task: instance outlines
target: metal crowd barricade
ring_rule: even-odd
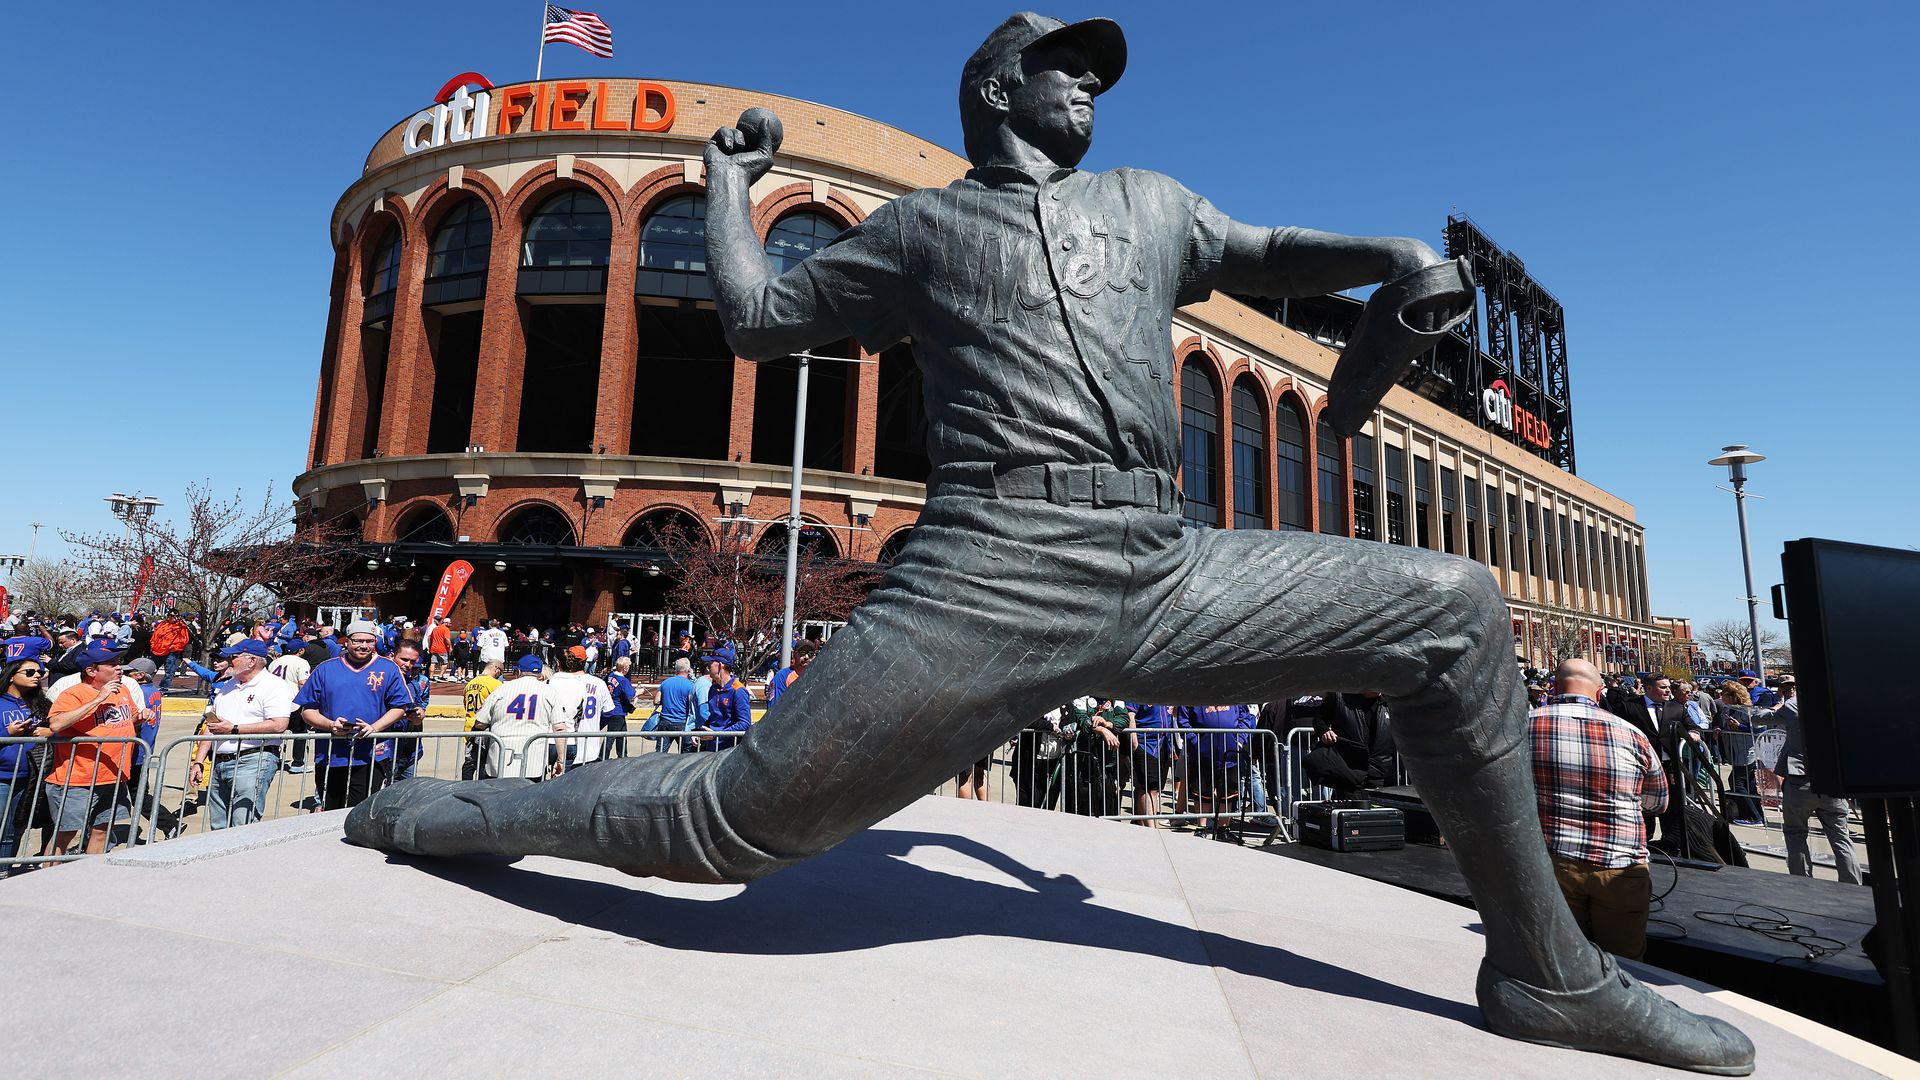
[[[1070,739],[1049,731],[1029,727],[935,789],[938,793],[1148,825],[1164,822],[1196,822],[1220,828],[1281,827],[1294,802],[1293,763],[1275,731],[1253,728],[1136,728],[1116,734],[1117,745],[1109,746],[1099,737]]]
[[[575,768],[617,758],[669,752],[690,753],[712,748],[715,739],[740,740],[744,732],[714,732],[705,728],[684,731],[550,731],[504,738],[506,757],[498,775],[538,778],[550,775],[556,762],[564,762],[567,768]]]
[[[1784,728],[1762,728],[1754,731],[1716,730],[1710,733],[1713,751],[1728,792],[1735,805],[1736,815],[1760,821],[1768,828],[1781,827],[1764,815],[1765,807],[1779,808],[1780,802],[1780,785],[1776,771],[1786,738]]]
[[[152,755],[140,818],[143,843],[314,811],[323,807],[322,781],[342,784],[350,797],[357,789],[368,795],[407,775],[454,779],[473,776],[478,762],[497,752],[501,741],[489,731],[464,732],[382,732],[363,741],[387,745],[384,757],[364,766],[325,766],[327,744],[336,737],[322,733],[232,736],[205,734],[184,735],[171,739]],[[232,755],[234,778],[217,791],[215,744],[232,743],[259,744],[244,755]],[[283,770],[281,754],[296,741],[310,744],[308,771],[296,773]],[[203,745],[207,764],[202,778],[193,777],[191,765]],[[216,797],[229,809],[227,826],[215,826]],[[257,754],[269,760],[244,770],[238,763]],[[260,785],[248,791],[240,785],[249,779]],[[347,771],[366,767],[364,775]]]
[[[137,737],[54,736],[50,737],[0,737],[0,746],[26,746],[31,760],[13,779],[0,778],[8,793],[0,803],[0,814],[12,813],[15,842],[13,854],[0,860],[0,870],[72,861],[131,843],[137,825],[138,791],[146,767],[152,759],[147,742]],[[71,783],[72,771],[57,784],[50,781],[59,747],[72,748],[71,760],[92,762],[97,779],[102,757],[118,758],[102,749],[113,745],[125,746],[126,762],[111,769],[115,779],[106,784],[83,785]],[[84,800],[81,827],[72,831],[64,854],[52,853],[61,833],[58,817],[76,813],[74,806]],[[107,819],[104,851],[90,853],[87,849],[97,818],[104,814]],[[5,835],[5,821],[0,819],[0,837]]]

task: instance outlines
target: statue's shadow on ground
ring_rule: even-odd
[[[1408,1009],[1479,1027],[1480,1010],[1280,948],[1089,903],[1092,893],[1073,875],[1046,875],[962,835],[872,828],[817,858],[751,883],[737,894],[712,900],[675,897],[540,872],[503,859],[438,860],[392,855],[390,860],[530,910],[664,948],[745,955],[802,955],[857,951],[893,944],[990,935],[1137,953],[1195,965],[1210,966],[1315,991]],[[1018,885],[975,880],[904,861],[915,847],[941,847],[968,857],[1018,880]]]

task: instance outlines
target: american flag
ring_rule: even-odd
[[[562,42],[574,45],[598,57],[611,58],[613,54],[613,39],[611,29],[594,13],[575,11],[547,4],[542,42]]]

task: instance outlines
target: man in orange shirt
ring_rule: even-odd
[[[83,680],[67,689],[53,702],[48,723],[52,734],[45,797],[55,833],[50,854],[66,855],[79,831],[86,830],[85,853],[105,852],[111,827],[133,818],[128,781],[138,723],[152,719],[152,713],[128,691],[121,678],[119,654],[112,646],[92,645],[76,658]],[[117,743],[75,743],[69,740],[80,737],[127,739]]]
[[[429,672],[431,678],[444,679],[448,677],[453,635],[446,616],[439,616],[427,633],[426,638],[427,651],[430,659]]]

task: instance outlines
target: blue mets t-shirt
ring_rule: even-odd
[[[295,697],[296,707],[313,708],[331,719],[338,717],[372,724],[392,708],[408,708],[413,698],[403,674],[393,661],[376,656],[363,669],[353,669],[342,656],[330,659],[313,668],[312,672]],[[390,759],[394,740],[331,738],[320,744],[330,766],[362,765]]]

